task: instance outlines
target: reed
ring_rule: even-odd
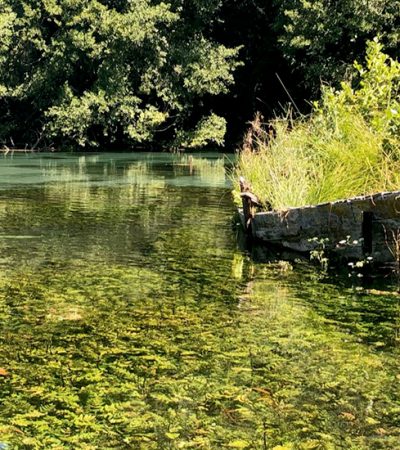
[[[238,161],[235,176],[244,176],[251,184],[254,192],[264,204],[269,203],[276,210],[384,191],[400,189],[400,140],[397,126],[399,121],[396,110],[400,99],[400,65],[386,56],[382,57],[380,44],[375,41],[369,45],[366,69],[358,65],[361,76],[358,90],[352,89],[350,83],[343,83],[341,91],[323,88],[321,101],[315,104],[311,115],[294,118],[290,109],[284,118],[278,118],[267,124],[263,124],[260,115],[256,115],[246,136]],[[384,97],[377,89],[383,80],[387,86]],[[366,108],[366,99],[370,101],[370,107]],[[390,66],[391,70],[389,74],[384,71]]]

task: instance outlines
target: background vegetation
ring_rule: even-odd
[[[315,102],[311,116],[293,119],[289,110],[286,118],[274,120],[270,125],[275,133],[273,138],[265,129],[257,116],[245,141],[245,148],[241,155],[237,171],[252,183],[254,190],[264,203],[268,201],[274,208],[294,207],[358,195],[388,190],[398,189],[400,146],[399,136],[400,122],[400,64],[383,53],[381,44],[376,40],[369,42],[365,66],[355,62],[358,77],[355,88],[350,82],[342,82],[340,89],[323,87],[321,101]]]
[[[225,131],[225,121],[200,105],[204,97],[224,93],[233,81],[232,73],[237,65],[238,48],[229,48],[208,38],[208,30],[212,25],[218,2],[185,2],[178,0],[165,3],[147,0],[124,1],[70,0],[16,1],[8,0],[1,6],[0,25],[0,82],[2,123],[0,132],[4,139],[12,138],[32,144],[42,137],[73,146],[85,147],[105,143],[123,143],[136,144],[153,142],[156,138],[155,134],[163,130],[169,140],[177,139],[177,145],[204,145],[208,140],[222,144]]]
[[[202,146],[208,143],[223,144],[226,127],[228,144],[239,141],[247,122],[258,109],[267,118],[274,117],[289,99],[276,74],[281,78],[301,111],[309,111],[309,105],[304,99],[318,98],[321,80],[336,85],[351,71],[353,61],[363,56],[366,42],[378,34],[387,53],[394,58],[399,56],[399,34],[400,0],[350,0],[342,1],[320,0],[311,2],[303,0],[214,0],[210,1],[156,0],[4,0],[0,7],[0,142],[7,145],[67,148],[89,148],[101,145],[120,148],[161,145],[180,147]]]

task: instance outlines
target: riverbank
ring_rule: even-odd
[[[268,124],[263,124],[261,116],[257,115],[245,139],[235,174],[236,178],[243,176],[249,183],[263,206],[277,210],[332,201],[345,198],[399,189],[400,181],[400,141],[399,137],[400,123],[400,64],[382,53],[382,49],[377,40],[369,43],[365,65],[355,64],[357,71],[357,82],[344,82],[339,90],[323,87],[321,100],[315,103],[311,115],[306,117],[295,117],[290,110],[285,117],[277,119]],[[239,199],[239,187],[236,181],[235,197]]]

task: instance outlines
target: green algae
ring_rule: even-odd
[[[175,166],[171,160],[144,165],[129,160],[117,166],[118,183],[101,184],[110,161],[94,161],[89,171],[97,181],[80,192],[72,180],[3,192],[0,222],[4,235],[41,235],[40,239],[0,241],[3,258],[0,263],[0,366],[8,375],[0,376],[0,441],[9,443],[11,449],[271,449],[397,449],[400,435],[399,297],[391,286],[372,292],[325,276],[304,263],[284,263],[254,264],[238,250],[228,221],[233,211],[219,163],[213,176],[206,164],[207,187],[197,181],[190,187],[190,167]],[[177,187],[174,172],[189,180]],[[123,183],[124,174],[129,174],[129,183]]]

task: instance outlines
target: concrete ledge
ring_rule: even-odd
[[[293,250],[307,252],[323,247],[328,250],[337,252],[351,258],[360,258],[367,255],[372,256],[377,262],[389,262],[399,258],[400,224],[400,191],[394,191],[365,196],[361,196],[348,199],[279,211],[257,212],[251,218],[251,226],[249,231],[256,240],[267,243],[278,245]],[[242,211],[242,225],[246,221]]]

